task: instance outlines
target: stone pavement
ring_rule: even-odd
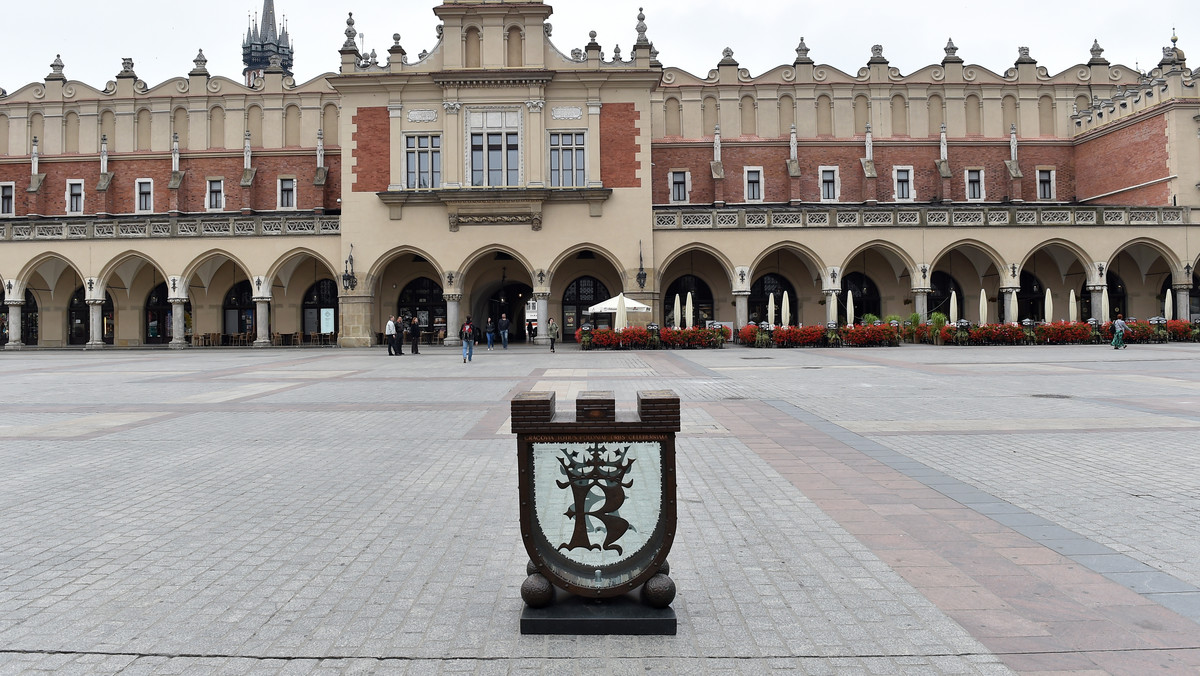
[[[1195,674],[1200,662],[1200,345],[1173,345],[1102,347],[941,348],[588,352],[526,348],[477,353],[469,365],[450,347],[386,360],[383,349],[0,352],[0,674],[764,674]],[[667,388],[682,395],[684,428],[679,439],[679,527],[671,559],[680,632],[674,637],[549,637],[518,634],[525,558],[518,530],[514,439],[508,432],[508,397],[521,390],[554,390],[564,411],[583,389],[614,390],[619,408],[632,409],[637,390]]]

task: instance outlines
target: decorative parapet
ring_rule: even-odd
[[[814,205],[810,207],[751,208],[735,209],[655,208],[653,226],[659,230],[699,230],[716,229],[910,227],[954,227],[1182,225],[1192,223],[1189,208],[1169,207],[1057,206],[981,206],[927,207],[897,206],[892,208]]]
[[[146,239],[192,237],[246,237],[271,236],[340,235],[340,217],[284,217],[265,215],[252,217],[194,218],[168,218],[159,216],[137,217],[125,219],[108,219],[15,221],[0,223],[0,241],[132,239]]]
[[[1147,77],[1135,85],[1126,87],[1118,87],[1111,99],[1095,98],[1087,109],[1075,110],[1071,118],[1073,123],[1072,134],[1077,137],[1097,129],[1108,127],[1119,121],[1170,102],[1187,100],[1194,106],[1200,98],[1200,94],[1195,85],[1195,78],[1188,79],[1189,71],[1171,71],[1156,77]]]

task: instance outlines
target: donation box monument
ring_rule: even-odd
[[[520,621],[523,634],[676,634],[676,616],[670,605],[676,594],[667,563],[676,528],[675,434],[680,430],[680,401],[674,391],[639,391],[636,412],[618,418],[612,392],[583,392],[577,397],[575,416],[556,416],[554,392],[525,392],[511,400],[511,427],[517,437],[521,534],[530,559],[521,595],[527,606]]]

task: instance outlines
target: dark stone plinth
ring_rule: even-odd
[[[547,607],[538,609],[526,607],[521,615],[521,634],[588,635],[677,635],[677,616],[672,608],[656,609],[639,603],[637,592],[605,599],[586,599],[556,589],[557,596],[554,603]]]

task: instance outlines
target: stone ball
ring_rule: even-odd
[[[534,574],[528,576],[521,586],[521,597],[530,608],[542,608],[551,604],[554,599],[554,588],[546,577],[540,574]]]
[[[643,585],[641,593],[642,602],[649,606],[659,609],[664,609],[670,606],[676,595],[675,583],[666,575],[660,573],[655,575]]]

